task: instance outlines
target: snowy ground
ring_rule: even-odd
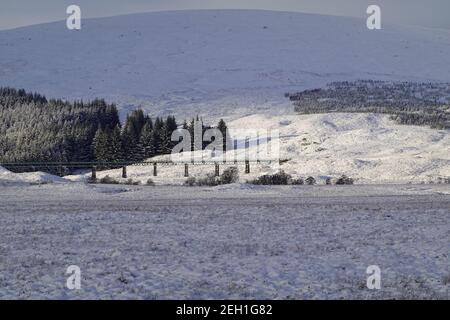
[[[146,187],[85,185],[80,183],[0,187],[0,298],[82,298],[129,299],[263,298],[278,299],[303,298],[313,299],[368,298],[449,298],[450,267],[450,187],[446,185],[399,185],[259,187],[238,184],[211,188],[200,188],[169,186]],[[65,288],[65,270],[70,265],[79,265],[82,273],[81,291],[71,291]],[[377,264],[382,270],[382,289],[377,291],[366,290],[366,267]]]
[[[188,11],[167,12],[83,20],[83,30],[69,33],[64,21],[0,32],[0,85],[22,87],[58,98],[84,98],[103,97],[118,104],[122,115],[140,105],[152,114],[173,114],[188,118],[200,112],[208,122],[224,116],[231,128],[280,129],[280,158],[288,160],[281,168],[296,177],[313,175],[322,182],[327,177],[350,176],[359,184],[376,184],[341,187],[332,186],[258,187],[242,184],[209,188],[193,188],[177,186],[185,182],[183,167],[160,167],[156,178],[151,167],[128,167],[128,177],[145,183],[149,177],[155,181],[157,187],[88,185],[71,181],[84,181],[90,174],[60,178],[43,173],[14,174],[0,167],[0,298],[107,298],[128,299],[266,298],[275,299],[304,298],[449,298],[450,189],[449,185],[375,185],[382,183],[423,183],[450,176],[449,132],[414,126],[399,126],[384,115],[354,114],[294,115],[292,105],[282,94],[320,86],[335,80],[374,79],[400,81],[450,81],[450,40],[449,31],[385,25],[381,31],[368,31],[364,20],[294,13],[250,11]],[[83,278],[81,291],[73,292],[65,288],[65,273],[67,266],[80,265]],[[382,269],[382,290],[373,292],[365,288],[367,266],[376,264]],[[278,169],[267,165],[252,166],[251,175],[241,175],[241,182]],[[190,175],[201,176],[214,172],[213,166],[190,167]],[[109,175],[120,180],[121,170],[98,172],[99,178]]]
[[[47,173],[41,172],[14,173],[0,166],[0,186],[17,186],[24,185],[37,184],[56,183],[67,182],[67,180]]]
[[[280,159],[289,160],[281,165],[281,169],[296,177],[304,177],[313,176],[322,184],[327,177],[336,178],[344,174],[353,178],[357,184],[416,183],[438,182],[438,178],[450,177],[450,130],[437,130],[426,127],[400,125],[389,119],[389,115],[371,114],[337,113],[332,114],[296,115],[282,115],[278,116],[259,114],[240,118],[229,123],[229,127],[233,129],[245,128],[250,129],[279,130],[280,138],[277,142],[280,148]],[[136,166],[128,168],[128,177],[144,183],[150,178],[157,184],[183,184],[186,179],[184,175],[184,166],[159,167],[157,177],[153,177],[153,166],[144,167]],[[277,171],[279,166],[264,163],[251,165],[251,174],[244,175],[244,165],[239,165],[241,182],[253,179],[260,175]],[[190,175],[199,177],[214,173],[214,165],[190,167]],[[251,159],[256,159],[255,154],[260,153],[260,159],[266,159],[264,153],[268,146],[262,144],[258,152],[256,144],[252,144],[249,151]],[[121,181],[122,170],[110,170],[97,173],[99,178],[107,175]],[[83,176],[66,177],[72,180],[88,179],[90,172]],[[221,172],[226,167],[231,165],[221,166]],[[238,157],[245,151],[239,150]],[[214,158],[220,162],[221,158]]]

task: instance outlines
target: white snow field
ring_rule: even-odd
[[[281,168],[295,177],[315,176],[322,185],[327,177],[351,176],[358,186],[256,186],[242,182],[279,169],[276,165],[252,165],[250,174],[246,176],[240,166],[240,183],[215,187],[184,187],[183,166],[158,167],[158,177],[153,177],[153,167],[128,166],[128,177],[143,184],[151,178],[157,186],[100,185],[84,183],[90,173],[61,178],[43,173],[13,173],[0,167],[0,298],[123,299],[137,298],[148,299],[343,299],[448,299],[450,280],[450,185],[431,183],[450,176],[450,131],[395,124],[387,115],[337,113],[333,114],[295,115],[284,93],[322,86],[332,81],[364,79],[424,82],[450,82],[450,31],[385,25],[381,31],[368,31],[365,20],[348,18],[281,12],[233,10],[148,13],[97,19],[84,19],[81,31],[67,31],[64,21],[4,31],[0,31],[0,86],[11,86],[39,92],[52,98],[85,99],[100,97],[118,104],[122,114],[141,106],[153,116],[173,114],[180,118],[202,115],[209,124],[223,116],[231,128],[280,129]],[[377,264],[382,270],[382,290],[366,289],[366,267]],[[66,268],[71,265],[80,266],[82,275],[80,291],[66,289]],[[199,177],[215,171],[212,166],[190,166],[190,175]],[[97,172],[99,179],[107,175],[123,182],[120,169]],[[253,145],[249,153],[259,153]]]
[[[41,172],[18,173],[14,173],[0,166],[0,186],[8,186],[23,185],[38,184],[57,183],[61,183],[68,182],[68,180],[47,173]]]
[[[82,183],[20,187],[0,187],[0,298],[41,299],[53,298],[64,299],[252,299],[449,299],[450,280],[450,225],[450,185],[398,185],[253,187],[238,184],[211,188],[171,186],[147,187],[86,185]],[[366,289],[366,267],[377,264],[381,270],[381,290]],[[73,291],[66,288],[66,270],[72,264],[81,268],[81,289]]]
[[[335,113],[333,114],[299,115],[289,115],[279,116],[258,114],[242,118],[229,123],[230,129],[249,128],[260,128],[266,130],[278,129],[280,133],[280,159],[289,160],[278,166],[274,163],[251,164],[251,175],[244,174],[244,164],[239,164],[240,182],[251,180],[263,174],[273,173],[281,169],[295,177],[314,177],[322,184],[327,177],[338,178],[344,174],[354,179],[356,184],[407,183],[437,183],[438,179],[450,177],[450,135],[448,130],[437,130],[426,127],[400,125],[391,120],[388,115],[371,114]],[[182,184],[187,180],[184,176],[184,166],[162,166],[158,168],[158,177],[153,177],[153,166],[132,166],[127,168],[128,177],[143,184],[150,178],[157,184]],[[196,177],[203,177],[214,172],[214,164],[202,166],[190,166],[189,175]],[[123,182],[121,169],[97,172],[98,178],[109,176]],[[255,154],[261,154],[260,159],[266,159],[263,155],[267,147],[261,145],[258,152],[256,144],[251,144],[249,152],[251,158],[256,159]],[[67,180],[80,181],[90,178],[90,172],[84,175],[68,176]],[[207,153],[205,160],[223,160],[218,156],[212,158]],[[221,165],[221,172],[234,164]],[[169,159],[166,155],[155,159]],[[245,151],[240,150],[239,154]]]
[[[0,32],[0,86],[11,86],[34,90],[55,98],[83,98],[104,97],[120,106],[124,112],[141,105],[152,114],[172,114],[191,117],[198,112],[202,115],[236,117],[252,114],[258,111],[282,113],[292,108],[282,94],[320,86],[335,80],[371,79],[401,81],[450,81],[450,31],[412,27],[403,27],[384,24],[382,30],[367,30],[365,19],[359,19],[296,13],[246,10],[202,10],[147,13],[95,19],[83,19],[81,31],[69,31],[64,21],[9,30]]]

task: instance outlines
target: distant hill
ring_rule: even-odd
[[[210,11],[204,10],[149,13],[83,20],[82,31],[68,31],[64,21],[4,31],[0,32],[0,86],[11,86],[39,92],[49,97],[73,99],[103,97],[112,102],[116,102],[123,111],[142,105],[150,112],[160,114],[191,115],[198,112],[205,115],[216,116],[244,115],[260,111],[282,112],[292,106],[282,94],[321,86],[332,81],[363,79],[427,82],[431,81],[450,82],[450,31],[385,25],[383,30],[368,31],[364,20],[349,18],[283,12],[232,10]]]

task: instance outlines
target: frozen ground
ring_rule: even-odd
[[[449,298],[450,267],[450,187],[446,185],[399,185],[264,187],[252,187],[240,184],[210,188],[195,188],[171,186],[143,187],[86,185],[79,183],[54,184],[45,185],[0,187],[0,298],[127,299],[265,298],[276,299],[304,298],[313,299],[368,298]],[[365,289],[366,277],[365,271],[368,265],[379,265],[382,272],[382,288],[379,292]],[[82,273],[81,291],[71,291],[65,288],[65,270],[70,265],[79,265]]]

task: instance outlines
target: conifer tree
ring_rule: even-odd
[[[222,119],[220,119],[219,124],[218,122],[217,129],[222,133],[223,141],[223,151],[226,151],[228,137],[227,132],[227,126],[224,120]]]
[[[123,156],[122,143],[120,126],[116,124],[116,126],[111,132],[110,144],[110,148],[111,162],[120,162],[124,160]]]
[[[100,127],[97,131],[93,140],[94,151],[95,159],[96,161],[101,162],[105,161],[107,156],[107,138],[105,133],[103,129],[101,128]]]
[[[160,135],[155,126],[155,129],[151,132],[149,146],[149,155],[152,157],[158,155],[158,151],[160,150],[160,143],[161,145],[160,139]]]
[[[168,123],[166,122],[160,132],[160,144],[158,150],[158,154],[168,154],[170,153],[172,148],[171,145],[172,145],[171,138],[171,132],[169,128]]]
[[[149,158],[153,156],[151,142],[152,144],[152,133],[153,131],[151,122],[147,122],[144,127],[141,134],[140,141],[141,144],[143,148],[145,158]]]

